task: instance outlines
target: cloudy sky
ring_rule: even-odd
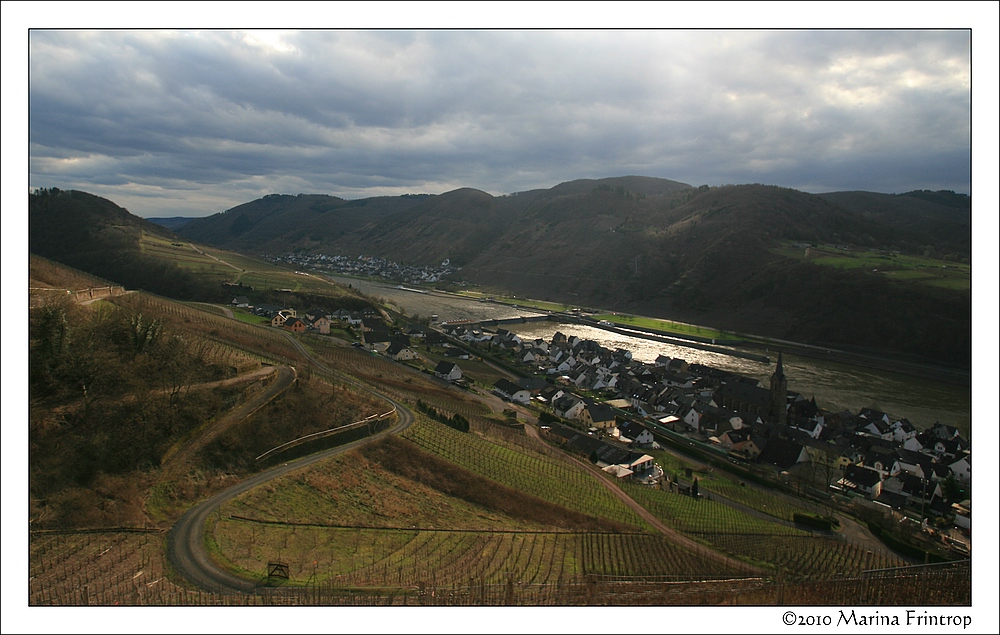
[[[77,188],[105,196],[141,216],[205,216],[270,193],[326,193],[349,198],[422,192],[438,193],[466,186],[497,194],[551,186],[566,180],[635,174],[675,179],[692,185],[761,182],[816,192],[858,189],[883,192],[935,189],[971,192],[971,33],[965,30],[449,30],[170,31],[152,30],[32,30],[29,36],[29,187]]]

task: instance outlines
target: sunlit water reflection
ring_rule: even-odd
[[[830,411],[849,410],[855,414],[863,407],[872,407],[886,412],[895,417],[906,417],[920,429],[938,422],[956,426],[970,436],[971,416],[971,388],[935,382],[899,374],[785,354],[784,367],[789,389],[803,394],[806,398],[815,397],[819,406]],[[776,356],[771,352],[772,364],[767,364],[707,351],[622,335],[589,326],[543,322],[510,325],[506,327],[524,337],[549,340],[556,331],[593,340],[608,348],[629,349],[637,360],[652,362],[660,355],[682,358],[689,362],[720,368],[762,380],[766,383],[772,372]],[[416,293],[397,289],[392,286],[340,277],[339,282],[350,284],[368,294],[378,296],[404,309],[407,314],[426,316],[437,314],[440,321],[461,319],[486,320],[532,315],[531,311],[498,304],[447,296]]]

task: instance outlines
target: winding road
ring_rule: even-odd
[[[414,422],[413,414],[406,406],[331,368],[315,357],[292,334],[284,333],[295,348],[310,361],[315,372],[349,383],[386,401],[394,407],[398,417],[396,425],[376,435],[298,459],[253,475],[242,482],[216,494],[187,512],[181,517],[168,534],[168,557],[175,570],[190,582],[205,590],[223,593],[239,593],[274,592],[273,588],[267,587],[226,572],[213,563],[205,548],[205,525],[213,513],[218,513],[224,503],[251,489],[283,475],[380,439],[388,435],[400,433]],[[677,544],[706,558],[754,575],[767,573],[757,567],[743,563],[699,543],[669,527],[634,500],[616,484],[610,482],[592,466],[573,457],[565,457],[594,476],[601,484],[632,509],[659,532]],[[495,411],[510,406],[489,393],[476,395]],[[249,412],[235,411],[227,415],[225,427],[250,415],[259,405]],[[529,423],[525,428],[526,433],[534,437],[538,436],[537,430]],[[529,413],[517,408],[525,416]]]
[[[298,350],[308,358],[315,368],[328,375],[335,376],[388,402],[394,407],[398,417],[396,425],[376,435],[295,460],[254,475],[241,482],[213,496],[185,513],[170,530],[167,540],[168,558],[175,571],[192,583],[205,590],[223,593],[253,593],[266,588],[222,570],[213,563],[205,548],[205,524],[213,513],[217,513],[224,503],[245,492],[270,480],[328,458],[378,440],[388,435],[401,433],[415,421],[412,412],[404,405],[388,397],[334,371],[313,356],[291,334],[286,334]]]

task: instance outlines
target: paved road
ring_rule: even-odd
[[[295,338],[288,335],[290,339],[303,354],[307,355],[316,368],[332,375],[336,374],[341,378],[387,401],[396,409],[398,420],[394,427],[377,435],[363,439],[292,461],[257,474],[215,495],[187,512],[181,517],[168,534],[168,557],[175,570],[190,582],[206,590],[222,593],[256,592],[267,588],[233,575],[217,567],[211,560],[205,548],[205,524],[213,513],[217,513],[221,505],[239,495],[272,479],[306,467],[314,463],[402,431],[414,422],[413,413],[404,405],[361,384],[339,375],[309,353]]]

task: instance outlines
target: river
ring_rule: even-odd
[[[906,418],[921,430],[938,422],[955,426],[961,430],[964,437],[971,440],[972,387],[935,382],[906,375],[795,355],[785,354],[783,359],[789,390],[801,393],[807,398],[814,397],[821,408],[830,411],[848,410],[856,414],[863,406],[879,409],[896,418]],[[774,368],[775,355],[771,353],[772,365],[707,351],[621,335],[590,326],[549,322],[534,322],[505,326],[522,337],[550,340],[556,331],[595,341],[608,348],[622,348],[632,351],[633,358],[651,363],[660,354],[761,379],[765,386]],[[537,311],[436,293],[420,293],[398,289],[391,285],[337,276],[337,283],[350,284],[367,294],[379,297],[403,310],[407,315],[428,317],[437,314],[440,321],[463,319],[484,320],[539,315]]]

